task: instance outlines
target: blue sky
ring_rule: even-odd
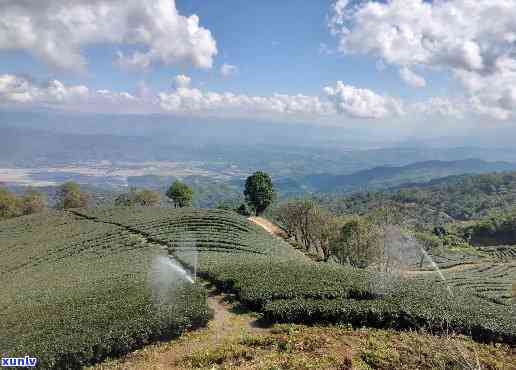
[[[470,5],[466,0],[428,1],[419,0],[359,1],[335,0],[307,1],[301,0],[246,2],[234,0],[150,0],[146,2],[114,0],[78,1],[69,7],[59,0],[42,0],[35,5],[8,0],[0,5],[0,28],[7,30],[6,36],[0,38],[0,106],[43,105],[66,109],[127,111],[214,115],[247,115],[288,120],[300,116],[303,121],[328,121],[381,120],[387,123],[417,121],[422,115],[437,116],[447,122],[493,120],[512,121],[516,103],[516,27],[511,20],[511,5],[516,5],[516,0],[497,0]],[[179,87],[172,83],[177,75],[187,77],[190,82]],[[235,72],[225,76],[220,71],[224,64],[233,66]],[[16,19],[28,20],[28,26]]]
[[[108,45],[86,46],[83,51],[87,58],[88,71],[84,73],[67,72],[48,66],[25,52],[6,50],[0,53],[0,67],[2,72],[31,76],[40,80],[58,79],[70,84],[83,83],[97,89],[108,88],[121,91],[132,91],[142,80],[154,89],[161,90],[170,88],[173,76],[179,74],[191,76],[195,84],[208,87],[216,91],[231,91],[237,93],[257,95],[268,95],[272,93],[318,95],[323,87],[342,79],[353,86],[362,86],[400,96],[431,96],[446,86],[446,77],[437,72],[430,81],[429,90],[416,91],[400,83],[398,75],[389,68],[380,72],[376,66],[377,59],[369,56],[320,53],[321,43],[334,51],[338,40],[329,32],[327,21],[333,1],[307,1],[301,0],[246,2],[231,0],[208,1],[202,0],[179,0],[176,5],[180,13],[186,15],[197,14],[200,18],[200,24],[211,31],[217,43],[218,52],[213,69],[203,70],[187,65],[166,65],[158,64],[146,71],[122,69],[113,62],[117,51],[131,50],[124,45]],[[219,68],[225,63],[237,66],[239,71],[229,79],[220,75]]]

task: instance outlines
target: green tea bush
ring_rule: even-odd
[[[162,251],[120,227],[81,219],[65,212],[49,212],[43,214],[24,217],[0,222],[0,275],[3,297],[0,307],[0,353],[5,356],[21,357],[27,355],[38,357],[40,368],[79,368],[86,364],[96,362],[108,356],[121,354],[150,342],[176,336],[189,328],[205,325],[211,314],[206,302],[206,291],[202,287],[177,278],[175,285],[163,279],[158,287],[170,298],[158,300],[153,276],[156,259],[163,255]]]
[[[417,284],[411,283],[402,285],[390,294],[371,300],[335,299],[331,300],[297,299],[278,300],[268,303],[263,310],[265,318],[270,321],[278,322],[325,323],[346,322],[358,327],[367,326],[383,328],[408,329],[424,329],[438,333],[449,332],[471,335],[474,339],[487,342],[496,341],[511,343],[516,343],[516,319],[510,310],[500,305],[488,305],[471,295],[466,294],[456,295],[450,295],[445,289],[429,284]]]
[[[463,279],[465,275],[442,282],[436,274],[425,274],[415,279],[408,279],[392,275],[376,273],[329,263],[315,263],[286,243],[235,213],[221,210],[206,210],[126,209],[86,210],[81,212],[100,221],[120,224],[168,247],[170,252],[185,265],[227,292],[235,293],[239,300],[254,310],[263,312],[265,318],[271,321],[292,322],[348,322],[357,325],[402,328],[426,328],[438,332],[454,331],[469,334],[480,340],[514,342],[516,325],[512,307],[506,304],[505,291],[497,291],[493,284],[497,281],[503,285],[509,276],[494,276],[483,286],[489,288],[487,292],[476,286],[476,282],[487,276],[481,271],[470,279]]]

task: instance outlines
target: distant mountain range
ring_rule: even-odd
[[[497,172],[516,171],[516,163],[502,162],[503,161],[490,162],[478,159],[469,159],[453,161],[429,161],[419,162],[403,166],[382,166],[345,175],[322,174],[283,179],[276,182],[276,186],[283,195],[294,195],[298,193],[349,193],[358,191],[386,189],[411,184],[425,183],[432,180],[456,175],[471,174],[479,174]]]

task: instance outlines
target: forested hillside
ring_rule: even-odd
[[[382,166],[360,171],[348,175],[317,174],[306,176],[289,178],[278,181],[278,188],[283,195],[294,194],[301,192],[326,193],[333,193],[342,194],[364,190],[372,191],[402,186],[409,184],[425,183],[432,180],[458,175],[472,175],[493,172],[516,171],[516,164],[507,162],[489,162],[477,159],[469,159],[454,161],[429,161],[417,162],[403,166]]]
[[[417,212],[427,212],[440,213],[445,219],[454,220],[467,220],[476,219],[486,215],[488,211],[493,209],[510,210],[516,203],[516,172],[454,176],[431,181],[425,184],[407,186],[383,192],[363,192],[346,197],[324,194],[315,196],[319,201],[339,213],[348,214],[362,214],[381,205],[388,204],[396,204],[406,206],[416,205]]]

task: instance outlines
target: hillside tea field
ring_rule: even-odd
[[[14,356],[38,356],[41,368],[76,368],[83,364],[101,359],[108,355],[121,354],[152,340],[175,336],[190,327],[204,325],[210,316],[203,287],[192,285],[177,275],[171,276],[172,281],[162,280],[159,261],[164,252],[120,227],[89,221],[65,212],[49,212],[0,222],[0,278],[3,293],[0,310],[0,354]]]
[[[482,279],[487,279],[483,286],[489,286],[498,275],[490,277],[481,273],[459,284],[452,280],[449,285],[435,279],[436,274],[429,274],[413,279],[352,269],[336,265],[313,262],[281,240],[264,232],[259,226],[254,225],[235,213],[218,210],[93,209],[81,211],[85,216],[99,220],[123,225],[155,241],[168,245],[171,254],[225,291],[235,293],[241,302],[258,311],[263,312],[265,318],[271,321],[290,322],[349,322],[359,326],[406,328],[419,328],[424,327],[436,332],[446,332],[453,331],[470,335],[479,340],[492,341],[516,342],[516,319],[513,306],[506,301],[510,290],[507,285],[508,276],[499,276],[499,289],[482,292],[478,285]]]
[[[39,357],[45,367],[65,368],[99,360],[110,354],[120,354],[153,340],[177,335],[189,328],[205,324],[210,316],[204,288],[180,274],[170,274],[168,253],[201,278],[208,280],[225,292],[234,293],[242,303],[263,314],[264,319],[275,322],[330,323],[342,322],[360,326],[403,329],[426,328],[439,333],[452,331],[467,334],[478,340],[514,343],[516,336],[516,318],[506,290],[513,266],[467,271],[449,279],[448,285],[428,273],[410,279],[349,268],[338,265],[314,262],[285,242],[233,212],[218,210],[131,208],[95,208],[41,214],[0,222],[0,273],[4,294],[0,309],[0,352],[18,356],[29,354]]]

